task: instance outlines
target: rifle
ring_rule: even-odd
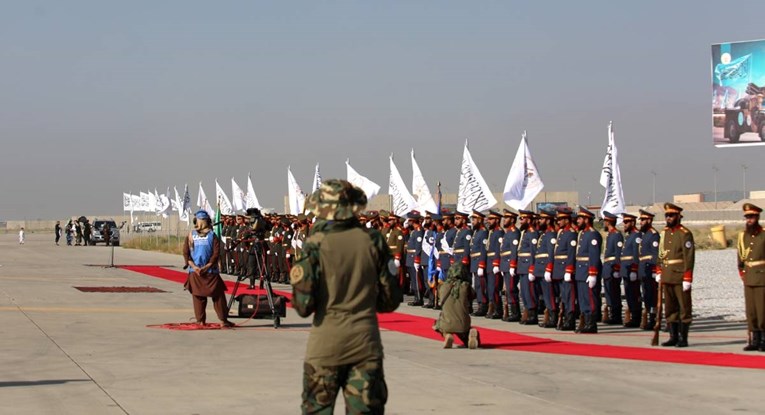
[[[658,346],[659,334],[662,325],[663,303],[663,284],[660,282],[658,286],[657,305],[657,312],[656,323],[653,329],[654,331],[653,337],[651,341],[651,346]]]
[[[562,329],[564,318],[564,305],[562,293],[559,297],[558,302],[558,309],[559,313],[558,316],[558,320],[556,324],[557,329],[560,330]]]

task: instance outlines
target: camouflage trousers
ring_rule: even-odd
[[[302,402],[302,414],[332,414],[339,389],[342,387],[347,414],[384,414],[384,407],[387,400],[387,386],[384,379],[382,360],[373,360],[360,363],[337,366],[315,367],[308,362],[304,362],[304,368]]]

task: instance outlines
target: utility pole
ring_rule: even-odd
[[[717,187],[717,174],[719,170],[714,164],[712,167],[714,174],[714,195],[715,209],[717,209],[718,196]]]
[[[746,177],[747,165],[743,164],[740,166],[742,167],[743,185],[743,199],[747,199],[748,198],[747,194],[746,185]]]

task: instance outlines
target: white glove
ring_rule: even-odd
[[[516,274],[516,269],[514,268],[510,268],[509,272],[512,277],[514,277]]]
[[[633,271],[629,273],[629,278],[631,282],[633,282],[637,280],[637,273]]]
[[[615,271],[612,273],[612,277],[615,278],[619,278],[619,272]]]
[[[687,281],[683,281],[682,285],[683,287],[683,291],[688,291],[691,289],[692,283]]]
[[[438,272],[442,272],[442,268],[439,266],[437,266],[436,269]]]
[[[422,265],[420,264],[416,264],[414,265],[416,270],[420,270],[422,269]]]
[[[569,272],[565,272],[564,275],[564,281],[567,282],[571,282],[571,273]]]
[[[544,278],[546,282],[550,283],[552,279],[551,276],[551,272],[547,271],[544,274]]]
[[[482,268],[478,268],[477,273],[478,276],[480,277],[484,276],[484,269]]]
[[[367,222],[366,224],[366,228],[371,229],[372,227],[372,222]]]
[[[534,282],[535,280],[535,276],[532,274],[528,274],[528,278],[529,282]]]
[[[500,271],[499,267],[498,266],[494,266],[492,269],[492,271],[494,274],[498,274]]]
[[[269,242],[273,242],[272,243],[274,242],[274,237],[272,236],[269,237]]]
[[[586,280],[587,283],[589,288],[591,289],[595,287],[597,279],[593,276],[588,276]]]
[[[661,274],[657,274],[655,273],[651,275],[655,280],[658,283],[662,282],[661,281]]]
[[[270,255],[271,251],[269,250],[267,250],[267,255]]]
[[[394,259],[394,263],[397,268],[400,268],[401,264],[399,259]]]
[[[297,247],[301,249],[302,249],[303,243],[303,241],[298,239],[296,242]]]
[[[286,258],[290,258],[291,256],[291,254],[290,253],[286,253],[285,256]]]

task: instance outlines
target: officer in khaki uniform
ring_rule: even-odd
[[[388,394],[383,368],[383,349],[378,322],[377,313],[393,312],[404,298],[395,276],[396,267],[383,235],[376,230],[363,228],[356,216],[365,208],[367,201],[364,191],[343,180],[331,179],[324,182],[306,201],[306,207],[318,217],[310,234],[303,245],[303,253],[290,272],[290,281],[293,288],[292,306],[301,317],[315,314],[307,344],[304,365],[302,402],[301,409],[303,414],[332,414],[338,392],[342,388],[347,413],[383,414]]]
[[[692,232],[681,224],[682,208],[672,203],[664,203],[666,226],[662,232],[656,280],[663,288],[665,316],[669,325],[670,339],[661,345],[665,347],[671,346],[682,347],[688,347],[688,332],[692,319],[692,309],[691,290],[695,257],[695,246]]]
[[[765,233],[759,223],[759,219],[762,209],[750,203],[744,203],[743,208],[746,221],[745,230],[739,234],[737,242],[738,260],[738,271],[744,285],[744,292],[746,316],[750,335],[749,342],[743,351],[750,351],[757,350],[765,352]]]

